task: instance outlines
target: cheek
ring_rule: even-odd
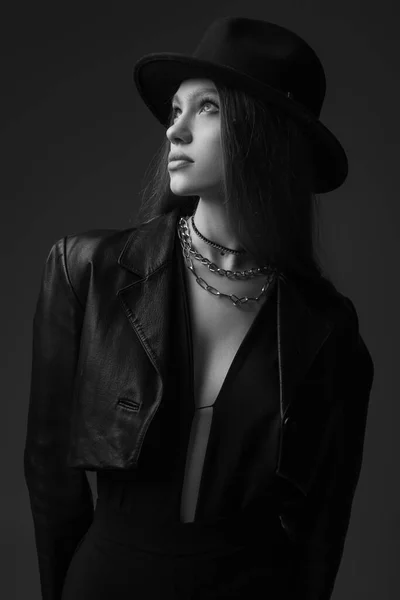
[[[213,153],[213,161],[214,169],[220,173],[222,172],[223,166],[223,158],[221,145],[219,141],[215,145]]]
[[[213,170],[219,170],[221,166],[222,162],[222,151],[221,142],[219,136],[214,135],[211,139],[209,138],[203,146],[204,150],[203,154],[204,162]]]

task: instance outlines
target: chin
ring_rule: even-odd
[[[187,185],[186,186],[184,182],[179,183],[175,182],[171,182],[170,185],[170,189],[173,194],[180,196],[190,196],[199,195],[199,191],[195,188],[193,186]]]
[[[195,196],[202,197],[202,195],[209,194],[211,190],[215,189],[216,183],[214,182],[198,185],[194,185],[194,184],[184,177],[176,177],[172,176],[170,180],[170,189],[173,194],[180,196]]]

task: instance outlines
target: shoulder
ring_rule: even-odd
[[[332,303],[334,327],[332,334],[332,343],[334,344],[336,361],[338,368],[343,369],[348,375],[348,382],[350,385],[350,379],[354,380],[361,389],[364,384],[369,393],[372,386],[374,375],[374,363],[370,352],[365,342],[360,330],[360,323],[358,311],[352,299],[336,290],[336,298]]]
[[[113,229],[94,229],[68,235],[63,238],[65,244],[66,262],[71,270],[78,270],[90,263],[109,260],[118,257],[131,233],[135,228],[123,229],[125,230]]]
[[[323,276],[319,277],[301,278],[293,278],[293,282],[296,287],[296,291],[301,295],[303,301],[310,311],[320,315],[323,318],[330,322],[335,330],[351,330],[358,333],[359,327],[359,317],[355,306],[352,300],[339,291],[332,281]]]
[[[67,235],[57,240],[52,246],[48,255],[47,262],[51,260],[61,260],[64,273],[80,302],[84,306],[89,282],[93,272],[100,273],[106,273],[109,268],[115,268],[118,258],[131,234],[138,226],[125,229],[93,229]]]
[[[132,227],[124,229],[93,229],[67,235],[56,243],[64,243],[66,256],[66,260],[70,269],[77,270],[90,263],[105,263],[117,260],[128,240],[134,231],[138,230],[141,226],[145,225],[150,221],[135,223]],[[150,220],[154,220],[158,217],[156,217]]]
[[[360,322],[358,310],[353,300],[339,291],[335,285],[328,279],[322,277],[300,285],[303,298],[310,310],[314,311],[331,323],[332,328],[329,345],[334,347],[337,362],[349,361],[359,366],[360,372],[364,371],[366,379],[371,385],[374,374],[374,365],[372,357],[360,331]]]

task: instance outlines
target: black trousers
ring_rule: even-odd
[[[247,599],[261,597],[266,600],[288,600],[295,597],[290,590],[289,558],[281,544],[276,545],[275,533],[264,528],[258,534],[263,537],[252,542],[249,534],[244,546],[242,535],[235,531],[235,522],[230,524],[229,535],[225,536],[225,529],[216,530],[198,523],[183,524],[177,523],[174,528],[140,529],[136,520],[134,528],[122,513],[96,509],[95,519],[74,555],[65,579],[62,600],[178,600]]]

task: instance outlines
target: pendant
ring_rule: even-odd
[[[223,252],[222,250],[220,254],[222,255],[220,256],[222,256],[226,255],[225,254],[224,250]]]

